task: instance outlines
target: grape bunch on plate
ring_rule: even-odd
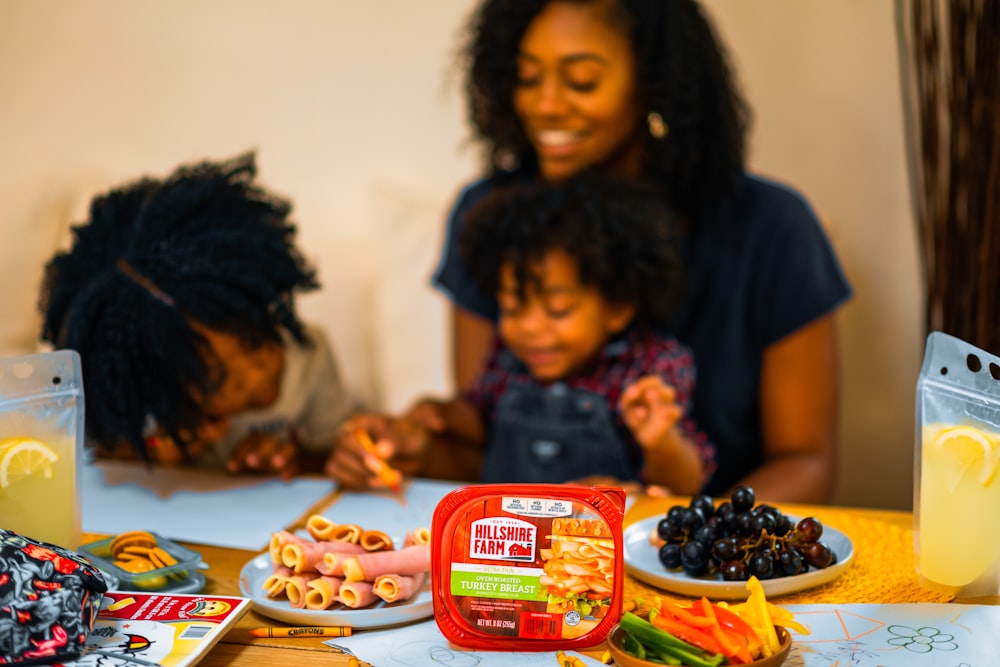
[[[704,495],[694,496],[687,506],[677,505],[670,508],[665,517],[658,522],[656,530],[660,545],[658,556],[664,567],[671,570],[681,569],[690,576],[700,576],[717,572],[727,581],[747,580],[752,574],[761,580],[801,574],[812,568],[819,569],[826,568],[834,562],[834,554],[826,544],[820,541],[824,527],[816,518],[808,517],[795,522],[776,508],[765,504],[756,504],[753,488],[741,486],[734,489],[729,500],[722,502],[716,507],[711,497]]]

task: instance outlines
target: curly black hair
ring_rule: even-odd
[[[642,183],[607,177],[586,170],[560,182],[528,181],[495,189],[469,210],[459,241],[459,251],[470,269],[473,280],[486,295],[498,293],[501,265],[510,264],[522,299],[527,287],[538,281],[536,266],[550,250],[563,249],[576,264],[581,284],[595,287],[608,303],[637,307],[633,324],[661,331],[667,329],[685,288],[680,256],[681,228],[656,189]]]
[[[504,169],[514,165],[529,172],[537,169],[537,157],[514,110],[513,99],[518,79],[517,58],[520,42],[530,23],[550,1],[583,4],[607,3],[608,23],[629,33],[637,64],[638,90],[646,110],[658,112],[669,126],[669,133],[661,140],[646,136],[643,176],[663,186],[673,210],[692,220],[707,202],[734,189],[745,163],[745,138],[751,110],[739,92],[724,48],[696,0],[485,0],[469,22],[462,54],[466,70],[467,111],[476,139],[483,143],[493,169]]]
[[[248,347],[279,340],[284,329],[300,342],[307,342],[302,322],[296,314],[293,293],[319,288],[316,276],[294,244],[296,229],[288,220],[292,205],[255,184],[256,169],[252,152],[226,161],[182,166],[164,180],[144,178],[92,199],[88,222],[74,227],[72,249],[58,253],[48,261],[39,301],[43,320],[42,338],[57,347],[74,349],[81,355],[86,393],[86,432],[91,445],[113,447],[128,443],[142,459],[150,459],[144,443],[144,428],[150,419],[183,446],[202,420],[199,397],[210,393],[220,379],[207,342],[192,326],[192,322],[239,337]]]

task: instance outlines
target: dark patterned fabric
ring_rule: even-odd
[[[37,541],[0,528],[0,664],[25,665],[70,660],[80,655],[88,635],[93,628],[107,584],[99,570],[83,557],[61,547]]]

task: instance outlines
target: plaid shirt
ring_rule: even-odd
[[[657,375],[676,391],[676,402],[684,411],[685,415],[690,414],[695,378],[694,358],[689,349],[673,338],[633,329],[609,342],[598,356],[583,368],[562,379],[568,388],[588,390],[605,396],[622,442],[627,443],[630,459],[641,462],[642,449],[624,422],[618,403],[623,390],[645,375]],[[520,362],[515,360],[507,347],[498,340],[485,368],[473,384],[461,394],[476,407],[488,432],[492,426],[500,398],[510,386],[537,382]],[[691,418],[684,417],[679,424],[682,434],[697,447],[704,468],[703,483],[710,478],[715,469],[715,449]]]

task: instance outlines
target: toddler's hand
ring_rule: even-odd
[[[242,441],[233,452],[226,465],[230,473],[240,473],[247,472],[265,474],[278,474],[283,480],[289,480],[298,472],[299,462],[299,447],[292,434],[282,434],[253,433]]]
[[[675,401],[677,392],[657,375],[646,375],[626,388],[620,399],[619,404],[625,422],[642,447],[652,447],[664,441],[665,437],[683,416],[683,410]]]

